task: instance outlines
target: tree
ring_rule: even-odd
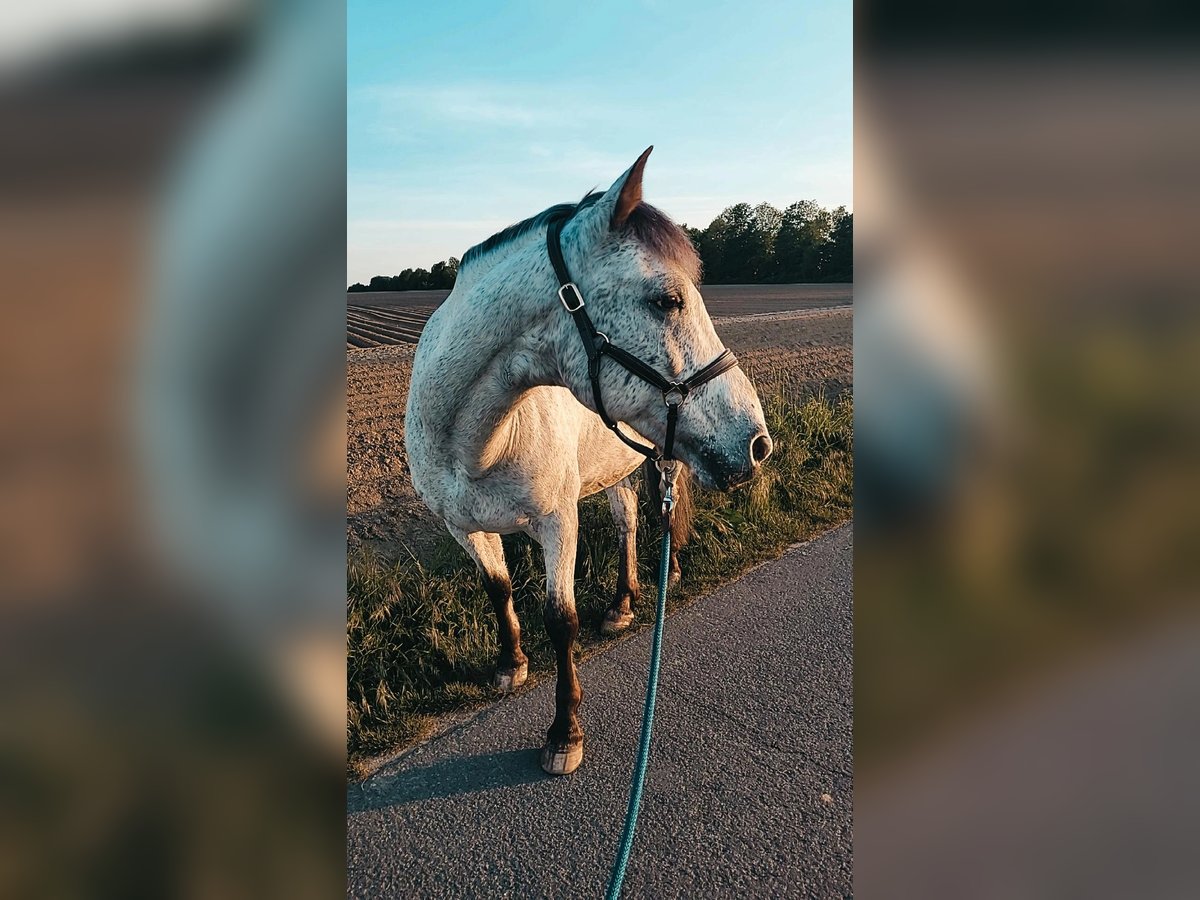
[[[452,289],[456,280],[459,261],[451,256],[448,260],[434,264],[429,273],[428,280],[429,289]]]
[[[840,207],[832,213],[834,224],[829,240],[824,248],[822,263],[822,280],[834,282],[853,282],[853,215],[847,212],[844,207]]]
[[[768,277],[771,269],[772,249],[783,213],[766,203],[753,208],[747,203],[739,203],[724,210],[703,233],[698,243],[707,274],[706,280],[712,283],[753,283]]]
[[[747,226],[751,213],[750,205],[742,203],[726,208],[710,224],[704,231],[699,243],[701,257],[710,283],[727,283],[735,280],[740,267],[740,254],[743,250],[741,236]]]
[[[821,280],[821,247],[828,239],[832,221],[831,214],[813,200],[792,203],[784,212],[775,247],[776,274],[779,281],[788,282],[808,282]]]
[[[783,212],[765,202],[754,207],[751,224],[752,239],[747,241],[753,249],[751,255],[747,261],[747,275],[750,282],[755,283],[773,280],[776,273],[775,256],[775,245],[782,222]]]

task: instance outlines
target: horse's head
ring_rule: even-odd
[[[564,256],[597,330],[670,380],[685,379],[715,358],[723,349],[699,292],[700,261],[686,233],[659,210],[642,202],[642,176],[650,148],[606,192],[579,210],[562,231]],[[694,389],[680,408],[674,453],[692,469],[705,487],[728,490],[749,481],[773,448],[754,386],[738,367]],[[667,408],[661,391],[607,359],[601,365],[602,398],[609,413],[661,447],[667,426]],[[592,400],[583,345],[571,322],[563,315],[564,374],[577,398],[591,406]]]

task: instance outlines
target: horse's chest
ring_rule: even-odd
[[[596,421],[587,423],[580,442],[579,467],[581,488],[579,497],[585,497],[616,484],[636,470],[643,458],[627,447],[612,435],[600,422],[599,417],[591,416]]]
[[[636,469],[638,462],[637,458],[633,458],[619,465],[613,465],[587,473],[585,477],[581,477],[581,483],[579,495],[581,499],[613,486],[629,475]]]
[[[494,474],[488,478],[477,480],[462,479],[448,518],[460,518],[457,524],[467,530],[500,533],[510,533],[528,529],[532,523],[554,510],[561,490],[548,485],[540,490],[538,484]]]

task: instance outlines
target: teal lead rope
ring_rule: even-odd
[[[639,750],[634,770],[625,823],[618,852],[610,877],[606,900],[619,900],[635,833],[650,749],[657,690],[662,640],[665,619],[671,539],[670,516],[673,500],[673,484],[667,481],[663,504],[663,533],[661,545],[656,618],[653,635],[648,679]]]

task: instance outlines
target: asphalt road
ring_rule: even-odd
[[[674,616],[667,623],[652,757],[624,897],[850,897],[852,890],[852,530],[847,524],[768,563]],[[552,716],[553,684],[549,680],[490,707],[386,767],[348,793],[348,888],[353,897],[602,897],[624,817],[648,670],[649,628],[581,664],[586,761],[576,775],[549,777],[538,768],[537,751]]]

